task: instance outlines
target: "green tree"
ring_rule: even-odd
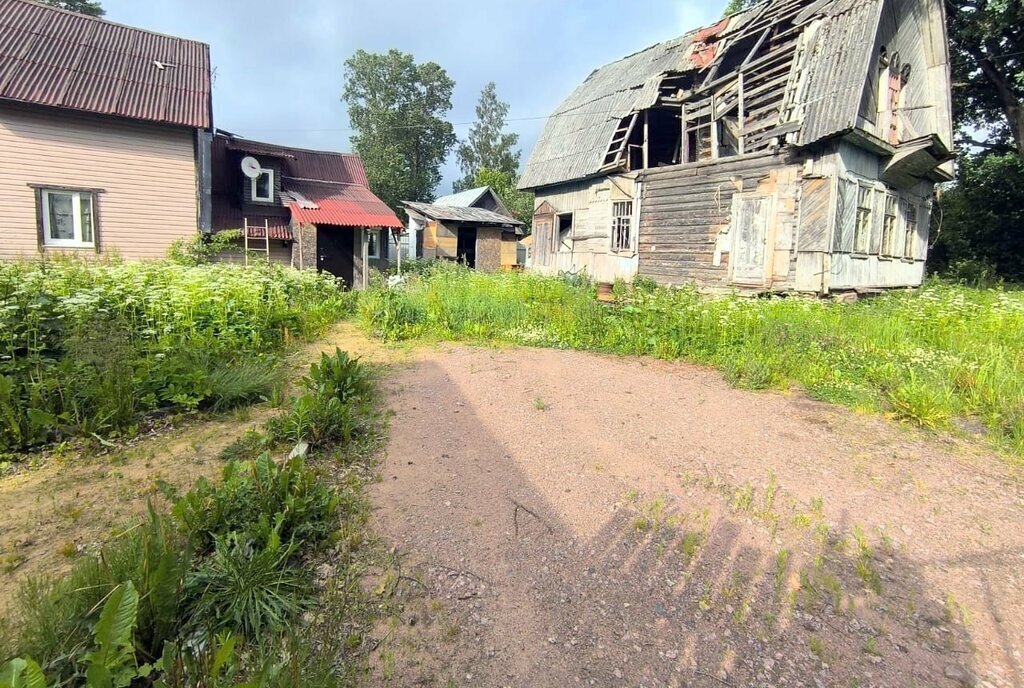
[[[737,13],[752,6],[762,0],[729,0],[724,11],[724,15],[729,15]]]
[[[954,86],[954,110],[958,129],[962,134],[968,130],[983,130],[987,137],[981,141],[970,140],[964,135],[964,142],[988,149],[1006,150],[1011,147],[1019,155],[1024,155],[1024,4],[1018,0],[945,0]]]
[[[63,9],[95,17],[101,17],[105,15],[105,11],[98,0],[39,0],[44,4]]]
[[[534,194],[517,190],[517,177],[502,170],[484,168],[479,170],[469,181],[467,188],[490,186],[502,200],[514,217],[524,222],[527,232],[531,227],[534,208]]]
[[[454,82],[440,66],[432,62],[417,64],[412,55],[393,49],[383,55],[359,50],[345,64],[345,84],[343,100],[348,106],[349,121],[355,133],[351,138],[354,151],[362,157],[371,187],[377,195],[391,207],[398,210],[402,201],[429,201],[441,179],[440,168],[456,141],[452,125],[444,119],[450,108]]]
[[[470,130],[467,139],[459,144],[457,151],[458,164],[464,176],[453,185],[456,192],[474,187],[475,183],[473,179],[480,170],[486,169],[499,171],[513,178],[518,172],[521,151],[515,148],[519,139],[518,133],[504,133],[509,109],[509,104],[498,99],[494,82],[489,82],[482,91],[476,109],[476,121]]]
[[[982,281],[986,278],[999,277],[1016,281],[1024,281],[1024,191],[1024,158],[1013,153],[988,153],[960,157],[956,186],[945,192],[933,217],[932,234],[935,242],[929,256],[930,268],[959,277]]]

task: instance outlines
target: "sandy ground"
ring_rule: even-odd
[[[385,685],[423,686],[1024,686],[1021,651],[1024,646],[1024,484],[998,458],[979,448],[794,396],[731,390],[717,372],[686,365],[549,350],[451,348],[423,351],[393,370],[387,384],[394,416],[380,483],[373,488],[376,530],[402,555],[403,612],[380,627],[376,680]]]

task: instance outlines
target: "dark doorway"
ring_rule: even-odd
[[[475,268],[476,258],[476,251],[477,229],[475,228],[458,228],[457,251],[457,260],[464,263],[471,268]]]
[[[330,227],[323,227],[317,226],[317,270],[325,271],[344,280],[346,286],[351,289],[355,284],[354,266],[355,236],[356,232],[350,228]]]

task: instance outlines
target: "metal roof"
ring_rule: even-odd
[[[461,207],[472,207],[486,193],[490,190],[490,186],[484,186],[466,190],[461,192],[441,197],[434,200],[433,205]]]
[[[403,202],[406,207],[432,220],[458,222],[474,224],[506,226],[517,228],[525,224],[518,220],[486,209],[449,206],[414,202]]]
[[[679,38],[653,46],[596,70],[564,101],[549,118],[531,154],[524,173],[519,182],[519,188],[533,188],[589,177],[599,172],[610,140],[621,119],[637,109],[638,96],[642,96],[648,81],[669,71],[683,69],[695,31]]]
[[[23,0],[0,0],[0,99],[197,128],[209,128],[211,124],[211,80],[209,46],[200,42],[155,33]]]
[[[361,159],[357,154],[303,149],[256,141],[218,132],[214,145],[257,156],[263,155],[283,159],[288,175],[299,179],[349,183],[369,186],[368,179]]]
[[[576,181],[601,174],[609,144],[623,118],[657,104],[663,80],[687,73],[695,74],[694,83],[701,84],[716,61],[717,51],[728,49],[745,30],[761,32],[780,16],[792,22],[794,9],[801,11],[796,22],[796,31],[812,31],[801,65],[808,68],[806,84],[801,92],[804,118],[795,140],[803,146],[848,129],[855,120],[878,27],[881,0],[770,0],[705,28],[648,48],[596,70],[549,116],[518,185],[520,189],[530,189]],[[719,73],[710,77],[716,82],[728,74]],[[751,91],[758,87],[753,79],[746,84]]]
[[[356,184],[312,182],[285,178],[284,183],[284,194],[289,196],[288,205],[294,221],[302,223],[356,227],[376,227],[402,229],[403,224],[394,212],[365,186]]]

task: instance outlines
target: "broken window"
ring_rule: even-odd
[[[854,234],[854,244],[853,249],[855,253],[864,254],[869,253],[871,228],[873,220],[873,197],[871,185],[860,183],[858,187],[858,192],[856,216]]]
[[[556,215],[556,231],[554,234],[556,242],[554,248],[555,251],[559,251],[564,246],[568,245],[572,238],[572,234],[574,216],[571,212]]]
[[[616,252],[627,252],[632,250],[632,234],[631,229],[633,206],[632,200],[623,202],[613,202],[612,223],[612,250]]]
[[[713,124],[710,117],[703,117],[688,125],[686,134],[685,147],[685,162],[695,162],[713,159],[713,141],[712,130]]]
[[[885,199],[880,248],[880,255],[890,257],[894,256],[896,227],[897,221],[897,197],[891,194],[886,194]]]

